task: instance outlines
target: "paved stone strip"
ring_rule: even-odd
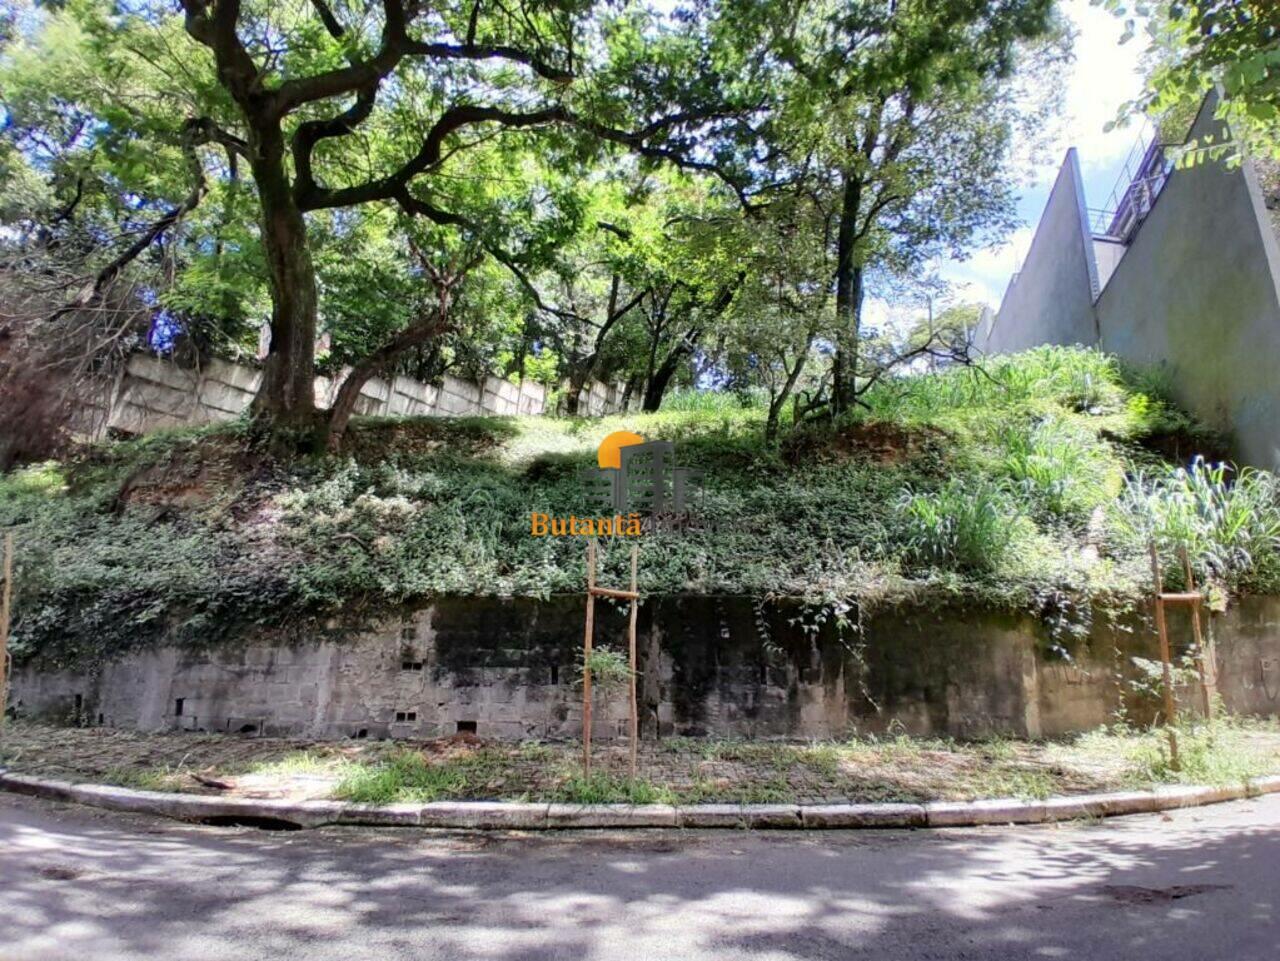
[[[326,825],[406,826],[479,830],[516,830],[630,828],[830,829],[952,827],[1004,824],[1024,824],[1153,812],[1280,793],[1280,775],[1258,778],[1233,787],[1169,786],[1149,790],[1050,798],[1043,801],[992,799],[967,802],[887,803],[816,805],[759,804],[641,805],[450,801],[372,805],[320,800],[303,801],[263,800],[145,791],[111,786],[44,779],[0,770],[0,790],[78,803],[112,810],[159,815],[189,821],[216,823],[254,822],[304,828]]]

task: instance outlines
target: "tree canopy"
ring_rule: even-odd
[[[1141,96],[1124,107],[1122,117],[1141,111],[1158,119],[1170,115],[1186,121],[1215,84],[1221,92],[1216,116],[1226,124],[1226,137],[1206,137],[1187,146],[1179,160],[1188,165],[1210,158],[1236,163],[1244,153],[1280,161],[1280,6],[1270,0],[1163,0],[1155,3],[1129,4],[1121,0],[1094,0],[1126,20],[1125,40],[1134,36],[1141,21],[1149,45],[1146,87]]]
[[[930,260],[999,237],[1013,226],[1013,146],[1052,106],[1052,83],[1031,99],[1011,77],[1043,77],[1064,54],[1052,0],[693,0],[660,9],[632,0],[456,0],[428,5],[412,0],[72,1],[14,8],[0,33],[0,169],[6,290],[22,289],[7,319],[38,341],[76,342],[83,370],[140,346],[248,358],[266,346],[254,421],[270,431],[298,429],[338,445],[362,382],[383,372],[533,377],[561,386],[568,413],[590,380],[623,382],[634,401],[655,410],[671,385],[710,377],[771,395],[771,433],[790,398],[794,412],[840,412],[855,403],[894,351],[863,350],[862,305],[869,283],[921,273]],[[344,383],[331,411],[317,413],[313,379],[317,371],[342,372]]]

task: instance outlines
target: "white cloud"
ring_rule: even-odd
[[[1068,0],[1063,8],[1078,30],[1075,45],[1075,62],[1071,65],[1066,97],[1065,141],[1059,154],[1072,145],[1078,149],[1083,167],[1110,165],[1124,157],[1139,132],[1132,126],[1105,132],[1106,125],[1115,118],[1121,105],[1140,94],[1142,80],[1138,71],[1143,42],[1136,38],[1125,45],[1119,42],[1124,26],[1119,18],[1085,0]]]
[[[950,261],[941,272],[954,286],[957,301],[976,301],[997,307],[1012,274],[1019,269],[1027,254],[1034,234],[1034,227],[1025,226],[1016,230],[1004,243],[976,251],[967,261]]]
[[[1049,153],[1053,163],[1036,170],[1021,205],[1022,216],[1029,222],[1001,244],[977,251],[966,261],[950,261],[942,267],[942,275],[970,298],[997,307],[1011,277],[1026,256],[1039,217],[1067,148],[1077,147],[1089,204],[1101,206],[1142,130],[1135,123],[1107,132],[1104,127],[1117,116],[1120,107],[1140,93],[1142,79],[1138,69],[1144,43],[1137,38],[1122,46],[1123,21],[1086,0],[1063,0],[1062,9],[1076,27],[1075,60],[1069,65],[1063,116],[1055,126],[1055,138]]]

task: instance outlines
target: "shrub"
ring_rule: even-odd
[[[1188,468],[1176,468],[1156,477],[1137,472],[1128,482],[1116,505],[1115,529],[1136,550],[1153,541],[1167,560],[1166,569],[1180,571],[1178,549],[1185,546],[1194,563],[1209,577],[1231,590],[1249,589],[1263,591],[1280,589],[1280,487],[1274,474],[1249,468],[1237,471],[1225,464],[1210,465],[1197,457]]]
[[[905,544],[909,558],[919,563],[945,569],[975,572],[993,571],[1006,556],[1022,526],[1010,498],[1000,487],[981,479],[955,478],[936,492],[918,492],[906,487],[900,496],[897,509],[905,525]]]

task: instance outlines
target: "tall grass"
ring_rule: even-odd
[[[989,481],[955,478],[938,491],[917,493],[909,488],[902,492],[896,508],[904,524],[904,540],[908,557],[918,563],[968,572],[988,572],[998,567],[1024,526],[1006,492]]]
[[[1179,548],[1184,546],[1206,575],[1229,589],[1275,590],[1280,587],[1280,485],[1274,474],[1245,467],[1231,476],[1234,470],[1225,464],[1209,464],[1197,457],[1189,467],[1172,469],[1165,475],[1137,473],[1129,480],[1115,508],[1114,529],[1135,548],[1153,541],[1172,560]]]
[[[1127,393],[1121,372],[1114,359],[1096,350],[1044,346],[1016,355],[994,357],[977,366],[959,366],[934,374],[892,378],[880,383],[863,397],[874,416],[903,420],[933,420],[952,411],[977,416],[1028,404],[1061,406],[1065,410],[1093,415],[1120,412],[1124,407]]]
[[[712,414],[737,412],[746,409],[762,409],[767,407],[767,399],[761,391],[754,389],[743,392],[737,392],[691,388],[676,388],[664,397],[661,407],[661,412],[692,412]]]
[[[1023,492],[1040,503],[1052,514],[1065,516],[1086,513],[1105,501],[1109,494],[1109,480],[1117,474],[1109,457],[1094,436],[1060,416],[1041,419],[1029,429],[1016,426],[1001,431],[1000,437],[1004,453],[1003,466],[1006,473]]]

